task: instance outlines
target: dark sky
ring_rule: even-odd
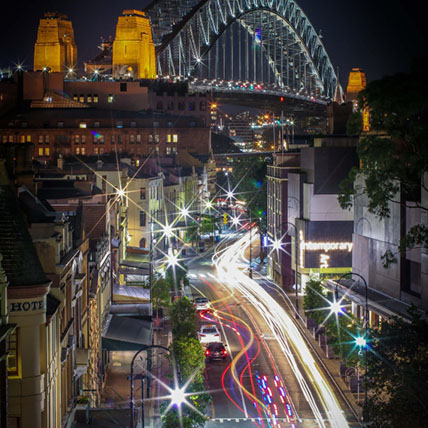
[[[342,84],[346,84],[347,76],[352,67],[360,67],[366,72],[368,80],[378,79],[384,75],[407,70],[411,60],[415,56],[428,55],[428,24],[422,1],[400,0],[297,0],[316,30],[322,30],[324,44],[334,66],[339,67]],[[130,0],[113,1],[103,0],[85,0],[59,1],[47,0],[15,1],[2,4],[0,24],[0,66],[6,66],[21,61],[28,67],[32,67],[33,55],[33,47],[36,39],[38,23],[44,12],[53,10],[66,13],[72,21],[78,50],[79,62],[97,55],[100,35],[109,36],[114,34],[117,18],[125,8],[143,8],[147,0],[134,1]]]

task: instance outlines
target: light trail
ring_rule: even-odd
[[[303,393],[319,426],[327,428],[321,410],[323,410],[332,428],[345,428],[349,426],[334,393],[316,363],[306,343],[291,318],[283,308],[256,282],[243,273],[238,258],[242,256],[249,243],[249,233],[242,237],[219,255],[215,255],[213,259],[219,276],[225,286],[239,291],[258,311],[264,319],[277,340],[293,371]],[[320,409],[291,349],[290,344],[298,356],[301,365],[307,377],[316,391],[318,398],[323,408]]]

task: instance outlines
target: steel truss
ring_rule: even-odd
[[[152,21],[157,58],[158,74],[186,78],[193,78],[224,82],[260,84],[278,88],[285,93],[333,98],[337,80],[336,74],[321,40],[306,16],[294,0],[203,0],[198,2],[194,0],[158,0],[146,9]]]

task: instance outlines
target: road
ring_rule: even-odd
[[[283,427],[305,428],[318,427],[345,428],[350,426],[335,394],[310,352],[305,341],[296,327],[292,318],[270,293],[246,275],[245,251],[250,242],[248,233],[237,239],[230,239],[226,245],[219,245],[213,255],[191,261],[189,265],[189,276],[194,293],[207,296],[212,302],[216,312],[212,315],[202,315],[200,323],[216,323],[220,328],[223,340],[227,347],[230,357],[225,361],[206,362],[206,386],[213,398],[211,418],[206,427]]]

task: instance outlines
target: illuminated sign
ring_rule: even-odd
[[[352,265],[352,255],[353,243],[345,240],[335,241],[332,240],[320,241],[314,239],[325,237],[318,231],[312,233],[313,237],[312,240],[305,241],[304,231],[300,230],[299,233],[299,264],[301,268],[331,268],[348,267]],[[337,238],[346,238],[346,231],[345,234],[341,233]],[[324,226],[319,223],[318,227],[322,228]],[[330,231],[334,236],[334,233],[331,229]]]

